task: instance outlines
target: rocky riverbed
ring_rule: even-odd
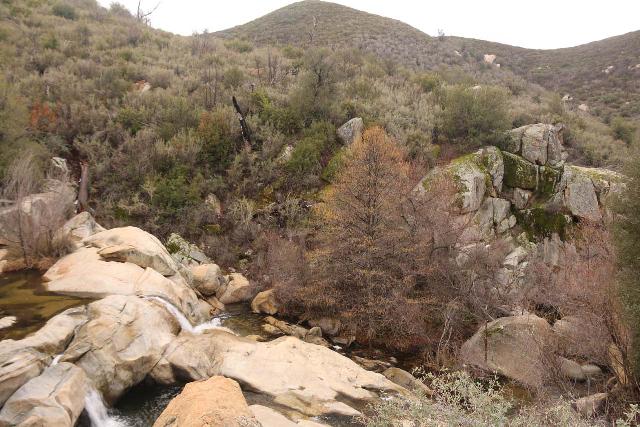
[[[134,227],[104,230],[85,213],[71,220],[66,228],[76,241],[75,251],[59,260],[42,277],[44,283],[35,287],[17,288],[35,298],[39,292],[61,299],[71,307],[65,310],[55,298],[50,301],[56,309],[42,318],[40,328],[24,337],[14,336],[0,341],[0,425],[17,425],[40,422],[50,426],[95,425],[148,425],[168,401],[186,384],[201,381],[183,390],[170,409],[175,418],[199,410],[189,407],[190,393],[211,395],[222,383],[239,403],[227,416],[267,425],[278,425],[285,420],[291,424],[340,420],[356,415],[369,403],[387,393],[406,393],[405,389],[378,373],[366,370],[353,361],[325,346],[311,343],[309,337],[282,336],[275,339],[264,331],[264,316],[249,312],[249,303],[257,293],[252,284],[238,273],[223,275],[219,268],[208,260],[180,262],[154,237]],[[15,310],[16,317],[32,317],[32,313]],[[313,331],[313,338],[321,340],[321,332]],[[8,292],[12,287],[5,282],[4,290]],[[137,404],[141,416],[134,416]],[[195,425],[186,420],[179,425]]]

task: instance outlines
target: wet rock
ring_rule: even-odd
[[[357,356],[352,356],[352,360],[353,360],[361,366],[366,369],[370,371],[382,373],[386,370],[391,367],[391,364],[387,362],[379,360],[369,359]]]
[[[83,370],[70,363],[60,363],[47,369],[40,375],[30,380],[17,390],[5,403],[0,412],[0,425],[13,426],[32,426],[69,427],[74,426],[84,407],[84,400],[86,392],[86,376]]]
[[[155,422],[153,427],[216,427],[220,426],[229,427],[260,427],[260,423],[255,419],[246,402],[238,383],[230,379],[218,376],[214,376],[205,381],[194,382],[188,383],[180,394],[172,400]]]
[[[258,313],[262,313],[272,315],[276,314],[278,311],[278,307],[273,288],[265,291],[258,293],[251,303],[251,307],[253,312]]]

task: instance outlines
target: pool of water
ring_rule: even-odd
[[[264,315],[253,313],[248,304],[238,303],[240,304],[229,304],[225,306],[226,311],[218,316],[221,320],[222,326],[229,328],[231,330],[240,336],[257,335],[267,337],[261,327],[264,323]]]
[[[0,317],[9,316],[15,316],[17,320],[15,324],[8,328],[0,329],[0,339],[20,339],[37,330],[41,327],[52,317],[68,308],[88,303],[91,299],[73,297],[56,294],[46,291],[43,285],[40,272],[33,270],[0,274]]]

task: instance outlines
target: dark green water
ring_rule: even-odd
[[[37,330],[45,324],[47,320],[59,313],[71,307],[85,304],[93,300],[60,295],[46,291],[42,283],[40,272],[33,270],[17,272],[0,274],[0,317],[9,316],[14,316],[18,319],[13,326],[0,330],[0,339],[20,339]]]

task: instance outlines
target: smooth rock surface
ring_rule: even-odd
[[[129,226],[106,230],[84,239],[83,243],[88,246],[104,249],[111,246],[119,247],[120,251],[114,250],[102,252],[107,260],[114,260],[122,262],[129,262],[144,268],[150,267],[165,276],[171,276],[179,273],[181,269],[177,263],[158,239],[154,236],[136,227]]]
[[[0,426],[26,426],[73,427],[83,409],[86,390],[86,376],[83,370],[70,363],[60,363],[47,369],[40,375],[30,380],[17,390],[5,403],[0,412]]]
[[[106,402],[110,404],[116,401],[127,389],[143,380],[161,359],[165,349],[173,340],[178,327],[173,318],[162,306],[157,303],[133,296],[112,295],[88,305],[88,321],[77,331],[75,337],[63,355],[62,360],[74,363],[85,371],[96,389],[101,392]]]
[[[216,376],[205,381],[201,381],[188,383],[180,394],[172,400],[155,422],[153,427],[260,427],[260,423],[255,419],[246,402],[238,383],[230,379]]]
[[[485,332],[485,326],[480,327],[478,331],[462,346],[460,356],[463,363],[490,372],[494,372],[520,382],[527,386],[538,387],[544,383],[547,370],[545,362],[545,354],[553,349],[553,332],[550,325],[543,319],[534,315],[523,315],[500,318],[488,324]],[[487,351],[485,360],[485,336]]]

